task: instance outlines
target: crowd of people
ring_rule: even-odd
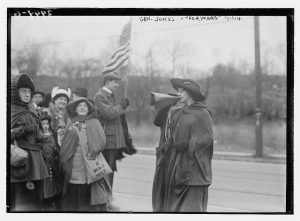
[[[117,169],[117,161],[124,158],[124,153],[130,155],[135,154],[136,150],[132,143],[132,139],[128,130],[126,119],[124,115],[126,109],[129,105],[129,100],[125,98],[120,104],[115,104],[114,93],[118,86],[120,77],[112,72],[104,76],[103,85],[92,99],[88,98],[87,89],[78,86],[74,91],[54,86],[50,95],[41,91],[35,90],[35,86],[31,78],[26,74],[12,75],[11,80],[11,156],[14,160],[10,168],[10,211],[119,211],[118,207],[113,204],[113,187],[114,173]],[[85,158],[95,159],[101,153],[111,169],[111,173],[93,183],[87,181],[88,172],[85,167]],[[17,148],[26,151],[26,160],[17,161],[15,155]]]
[[[26,152],[24,160],[11,160],[10,175],[10,211],[90,211],[94,212],[119,211],[118,207],[113,204],[113,188],[114,174],[117,170],[117,161],[123,159],[125,154],[131,155],[136,153],[127,125],[125,112],[130,103],[125,97],[120,104],[116,104],[114,93],[119,85],[120,77],[114,73],[107,73],[103,79],[103,84],[93,98],[89,99],[86,88],[78,87],[74,90],[53,87],[51,94],[45,94],[41,91],[35,90],[35,85],[27,74],[20,74],[11,76],[11,155],[16,155],[18,148]],[[156,154],[156,165],[152,193],[152,204],[154,212],[207,212],[208,188],[212,181],[212,174],[211,163],[213,152],[213,129],[211,112],[202,102],[205,98],[198,85],[194,80],[173,78],[170,83],[177,90],[178,102],[158,110],[154,122],[156,126],[160,127],[161,133],[159,144]],[[88,182],[88,172],[85,162],[86,158],[95,159],[101,154],[104,158],[112,172],[91,183]]]

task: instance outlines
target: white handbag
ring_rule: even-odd
[[[18,146],[17,141],[14,141],[14,144],[11,144],[11,148],[10,151],[11,155],[10,162],[12,166],[16,167],[20,167],[25,165],[27,161],[28,157],[28,153],[24,150]]]
[[[95,182],[103,178],[109,174],[113,172],[112,171],[110,167],[106,161],[102,153],[101,152],[97,155],[95,159],[90,159],[87,155],[84,150],[84,146],[87,145],[86,141],[83,140],[81,135],[77,127],[75,127],[76,130],[78,134],[80,143],[80,146],[83,154],[85,167],[87,172],[87,183],[90,184]]]

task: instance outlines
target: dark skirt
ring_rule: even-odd
[[[207,212],[208,192],[208,187],[202,186],[187,186],[184,185],[180,186],[174,186],[173,193],[174,194],[170,199],[171,201],[169,205],[169,211],[172,212],[194,212],[196,213]]]
[[[38,211],[42,211],[42,196],[41,181],[27,181],[29,182],[10,183],[10,210],[11,212],[20,211],[33,212]]]
[[[198,186],[180,185],[176,184],[175,178],[176,170],[180,156],[178,155],[181,153],[178,153],[173,149],[170,156],[166,173],[165,182],[165,194],[164,199],[165,197],[164,210],[167,212],[193,212],[198,213],[207,211],[208,193],[208,186]]]
[[[165,181],[166,173],[167,157],[166,159],[167,153],[163,154],[159,154],[157,153],[161,151],[157,147],[156,161],[156,165],[154,177],[153,181],[152,194],[152,204],[153,212],[162,212],[164,211],[165,189],[166,183]]]
[[[49,175],[49,177],[42,181],[43,193],[43,197],[44,199],[53,197],[61,194],[62,190],[62,180],[60,172],[59,173],[58,162],[53,161],[55,162],[46,162],[47,167]]]
[[[106,204],[94,205],[90,205],[91,197],[91,185],[85,184],[73,184],[69,183],[68,186],[66,194],[64,194],[62,205],[63,207],[63,211],[78,212],[97,212],[106,211]]]

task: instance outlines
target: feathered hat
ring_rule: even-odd
[[[51,96],[53,101],[54,100],[57,99],[57,98],[62,96],[66,97],[68,102],[69,102],[71,94],[71,90],[69,87],[68,90],[61,89],[57,86],[55,86],[52,90]]]

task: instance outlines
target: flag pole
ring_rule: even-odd
[[[124,96],[124,100],[127,96],[127,93],[128,89],[127,91],[128,85],[128,74],[130,73],[131,69],[131,62],[129,59],[129,62],[126,75],[125,76],[125,83]],[[132,29],[132,16],[130,16],[130,22],[131,26],[130,31],[131,32],[130,35],[131,37]],[[131,50],[130,53],[132,53]],[[131,56],[130,56],[128,57],[133,57]]]

